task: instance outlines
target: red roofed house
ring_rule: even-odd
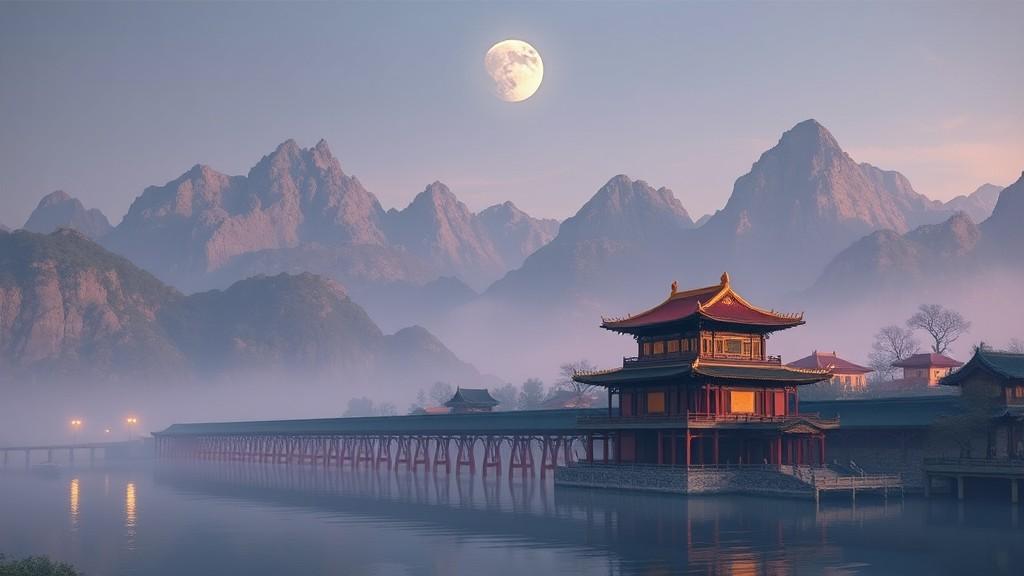
[[[963,363],[941,354],[933,353],[913,354],[904,360],[892,363],[892,367],[903,368],[903,380],[911,383],[924,384],[929,387],[938,386],[940,380],[951,373],[955,368],[959,368]]]
[[[850,390],[863,390],[866,386],[866,374],[873,372],[873,370],[838,357],[835,351],[828,353],[815,350],[812,354],[799,360],[789,363],[788,366],[796,368],[829,370],[833,373],[832,384],[841,385]]]
[[[619,319],[603,319],[602,328],[631,336],[637,341],[637,357],[623,359],[622,368],[574,374],[574,381],[608,388],[608,416],[581,416],[578,426],[587,431],[587,459],[623,463],[702,465],[772,464],[825,464],[825,430],[837,427],[838,422],[799,413],[797,387],[830,379],[833,374],[827,369],[802,369],[783,365],[779,356],[768,356],[765,343],[770,333],[804,324],[801,314],[784,314],[752,306],[731,288],[728,275],[723,273],[720,284],[682,292],[674,282],[668,299],[645,312]],[[594,439],[601,440],[602,457],[594,457]]]

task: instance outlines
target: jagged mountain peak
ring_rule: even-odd
[[[424,187],[426,188],[414,198],[411,204],[426,203],[439,207],[448,206],[454,206],[465,207],[445,183],[439,181],[435,181]]]
[[[75,200],[64,190],[56,190],[44,196],[38,204],[38,207],[42,207],[49,206],[63,202]]]
[[[392,210],[387,213],[387,228],[390,241],[402,247],[408,252],[434,264],[442,274],[456,275],[475,287],[481,287],[498,276],[504,268],[503,262],[481,222],[455,195],[446,185],[439,181],[434,181],[418,194],[406,208],[400,211]]]
[[[832,150],[841,151],[839,144],[830,131],[823,125],[815,119],[808,119],[798,123],[781,135],[778,146],[803,150]]]
[[[907,240],[926,246],[935,254],[943,256],[960,256],[971,252],[975,247],[980,237],[980,233],[978,227],[966,212],[958,211],[945,221],[941,223],[921,226],[909,232],[905,236]]]
[[[565,233],[571,236],[600,236],[645,235],[690,228],[694,225],[691,217],[670,189],[663,187],[656,189],[643,180],[634,180],[622,173],[609,179],[576,214],[564,222],[559,234]]]
[[[93,239],[103,237],[111,231],[112,227],[104,214],[97,209],[86,209],[81,201],[62,190],[57,190],[46,195],[42,198],[24,225],[26,230],[45,234],[63,228],[72,228]]]

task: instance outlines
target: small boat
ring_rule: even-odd
[[[61,472],[61,467],[52,461],[43,462],[32,465],[30,469],[32,473],[43,476],[52,477],[59,476]]]

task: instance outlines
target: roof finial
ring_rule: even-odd
[[[722,276],[721,277],[721,285],[724,286],[728,286],[730,282],[730,280],[729,276],[727,272],[723,272]]]
[[[674,280],[671,284],[671,295],[675,295],[678,291],[678,282]]]

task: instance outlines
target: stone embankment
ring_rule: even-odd
[[[810,498],[814,498],[814,490],[811,484],[795,476],[771,467],[717,468],[695,468],[649,465],[614,465],[581,463],[555,469],[555,485],[600,488],[610,488],[684,494],[750,494]]]

